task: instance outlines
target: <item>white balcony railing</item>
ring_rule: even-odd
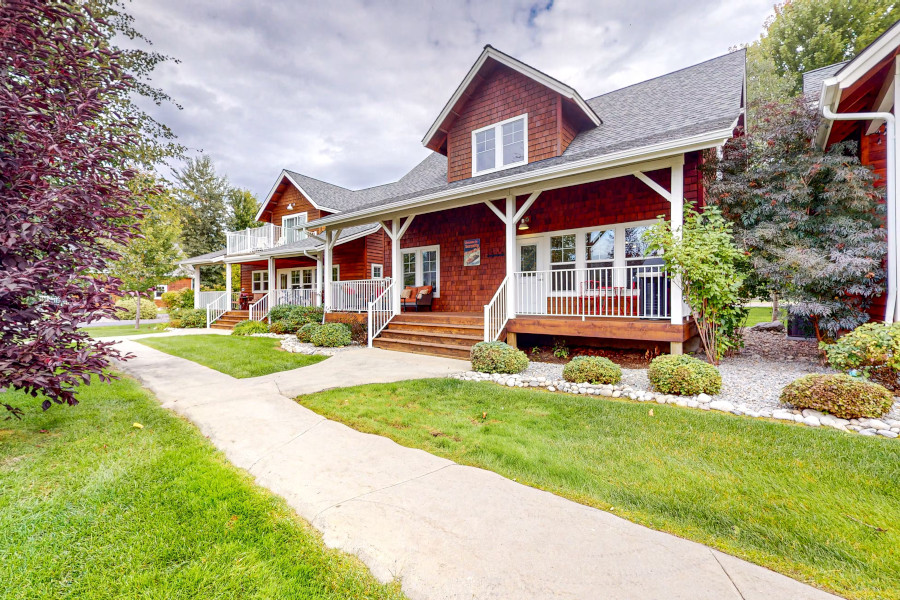
[[[516,315],[574,316],[587,317],[625,317],[655,319],[667,319],[670,315],[670,281],[661,264],[624,267],[605,267],[526,272],[514,272]]]
[[[356,312],[367,312],[370,303],[383,293],[390,283],[390,278],[383,278],[379,279],[338,281],[332,283],[331,305],[327,308],[333,311]]]
[[[228,255],[236,254],[249,253],[270,249],[289,243],[301,240],[307,237],[306,231],[297,227],[291,227],[285,228],[268,223],[260,227],[244,229],[244,230],[226,233],[226,251]]]

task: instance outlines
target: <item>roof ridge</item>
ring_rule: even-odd
[[[805,75],[831,68],[848,63],[852,59],[847,59],[849,60],[840,61],[827,65],[806,71],[802,72],[801,75]]]
[[[335,187],[339,188],[346,191],[356,191],[337,184],[333,183],[314,177],[295,171],[288,169],[284,169],[285,172],[296,175],[321,183]]]

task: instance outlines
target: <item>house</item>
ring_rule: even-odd
[[[803,77],[804,92],[819,108],[825,118],[816,135],[815,143],[822,148],[838,142],[854,140],[858,145],[861,162],[871,167],[879,178],[879,185],[885,187],[888,241],[885,294],[875,300],[869,310],[872,317],[889,323],[900,320],[900,300],[897,295],[900,282],[900,256],[897,201],[898,197],[898,146],[895,118],[898,93],[898,75],[900,71],[897,56],[900,51],[900,22],[898,22],[858,54],[855,58],[806,73]]]
[[[180,277],[165,284],[157,285],[153,291],[153,300],[158,307],[163,307],[162,294],[171,291],[180,291],[186,289],[193,289],[194,280],[190,277]]]
[[[678,284],[664,272],[660,257],[650,255],[641,234],[660,218],[682,223],[684,206],[705,204],[701,169],[705,156],[723,145],[744,124],[745,56],[741,50],[644,82],[588,99],[569,86],[487,45],[421,140],[431,154],[397,182],[366,189],[350,190],[284,170],[257,215],[263,227],[229,234],[228,249],[187,261],[188,265],[241,264],[242,286],[255,294],[246,315],[261,319],[275,303],[323,303],[330,316],[354,311],[369,324],[369,343],[382,348],[465,357],[476,341],[503,339],[515,344],[520,336],[552,335],[631,344],[667,345],[676,353],[696,334]],[[402,312],[403,298],[412,287],[428,299],[426,312]],[[210,307],[212,317],[234,307],[223,302]]]

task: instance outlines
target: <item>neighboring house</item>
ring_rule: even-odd
[[[519,335],[548,335],[645,344],[668,344],[675,353],[696,333],[678,287],[663,271],[661,258],[649,255],[641,234],[660,217],[681,224],[684,206],[705,204],[701,168],[705,154],[723,145],[744,122],[745,53],[741,50],[679,71],[586,100],[571,87],[487,45],[422,140],[433,153],[396,183],[353,191],[284,170],[257,217],[268,224],[261,229],[230,233],[228,249],[186,261],[193,265],[242,263],[242,283],[254,289],[256,303],[308,302],[291,290],[297,269],[313,269],[298,276],[329,312],[356,310],[370,322],[370,342],[379,347],[463,357],[477,340],[505,339],[515,344]],[[417,287],[431,312],[400,313],[407,287]],[[266,310],[255,309],[248,316],[260,319]]]
[[[900,320],[900,299],[897,294],[900,283],[900,247],[897,240],[900,235],[897,206],[898,192],[898,144],[894,119],[900,86],[897,81],[900,68],[896,59],[900,48],[900,23],[896,23],[853,59],[806,73],[803,81],[804,93],[813,101],[817,101],[821,112],[826,117],[817,133],[815,142],[820,147],[826,147],[834,143],[850,140],[857,142],[862,163],[873,168],[879,178],[878,185],[885,187],[888,239],[886,293],[874,301],[868,312],[875,318],[891,322]]]
[[[182,277],[165,284],[163,284],[156,286],[153,292],[153,299],[157,306],[162,307],[162,294],[171,291],[179,291],[185,289],[193,289],[193,279],[189,277]]]

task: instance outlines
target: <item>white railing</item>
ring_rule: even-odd
[[[368,304],[368,346],[373,348],[373,340],[384,329],[395,314],[393,310],[392,293],[395,283],[391,282],[387,287]]]
[[[219,296],[221,294],[225,293],[224,290],[218,290],[214,291],[203,291],[199,292],[199,296],[197,304],[198,308],[202,308],[215,301]]]
[[[295,289],[279,289],[274,291],[274,298],[272,306],[286,305],[315,306],[318,296],[318,290],[314,286],[313,288]]]
[[[356,312],[366,312],[370,303],[383,293],[384,289],[390,285],[390,278],[382,278],[380,279],[356,280],[332,282],[331,306],[327,308],[333,311]]]
[[[228,310],[240,310],[240,298],[241,292],[232,292],[231,296]]]
[[[273,248],[285,244],[301,240],[307,237],[306,231],[298,227],[289,227],[285,228],[268,223],[260,227],[252,228],[226,233],[226,254],[233,254],[250,253]]]
[[[230,304],[227,292],[217,292],[218,296],[211,302],[205,304],[207,319],[206,327],[208,328],[226,312],[230,309]]]
[[[507,287],[509,279],[508,277],[503,280],[489,304],[484,306],[484,341],[488,342],[497,340],[508,321],[507,298]]]
[[[270,294],[266,292],[260,299],[249,306],[249,320],[261,321],[268,315],[270,308],[270,301],[269,303]]]
[[[670,281],[661,264],[624,267],[603,267],[514,273],[516,307],[515,314],[520,315],[576,316],[585,317],[625,317],[655,319],[667,319],[670,314]]]

